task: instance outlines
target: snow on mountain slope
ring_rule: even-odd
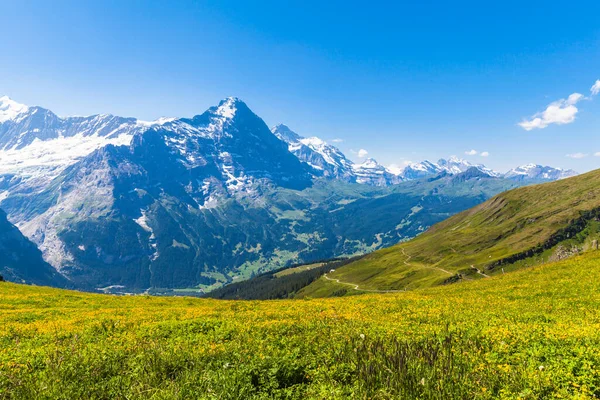
[[[397,173],[407,180],[417,179],[432,175],[438,174],[442,172],[442,168],[437,164],[426,160],[419,163],[411,163],[402,170]]]
[[[474,166],[490,176],[499,177],[503,175],[481,165],[476,165],[456,157],[441,159],[436,163],[428,161],[410,164],[402,170],[392,170],[369,160],[360,165],[355,165],[337,148],[316,137],[302,137],[281,123],[270,130],[279,142],[265,137],[240,140],[240,131],[247,130],[244,125],[257,123],[243,102],[231,96],[205,112],[190,119],[182,118],[163,118],[150,122],[104,114],[85,117],[59,117],[47,109],[20,104],[5,96],[0,98],[0,177],[4,178],[0,186],[0,199],[8,196],[8,190],[16,184],[39,188],[61,173],[66,168],[94,151],[107,145],[129,145],[134,136],[155,128],[160,129],[168,146],[183,156],[183,162],[190,168],[212,165],[219,170],[230,192],[245,190],[251,186],[253,175],[265,177],[270,176],[268,154],[252,144],[267,141],[269,146],[280,147],[279,141],[285,142],[288,150],[298,159],[312,167],[312,175],[371,185],[388,185],[441,173],[458,174]],[[505,176],[519,180],[552,180],[574,175],[574,171],[531,165],[512,169]],[[254,161],[244,156],[248,151],[235,146],[246,146],[261,154],[256,159],[260,166],[243,169],[235,166],[235,159],[246,158],[245,164],[251,165]],[[250,135],[265,131],[254,126]],[[236,151],[223,150],[232,145]]]
[[[4,96],[0,100],[0,175],[18,175],[22,178],[44,178],[48,180],[56,176],[65,168],[93,151],[109,144],[118,145],[128,145],[135,134],[166,121],[145,122],[132,118],[126,118],[109,115],[97,115],[86,117],[59,117],[47,109],[22,105]]]
[[[277,262],[354,253],[382,246],[416,234],[447,215],[438,211],[440,200],[457,212],[484,201],[480,192],[456,193],[462,182],[480,186],[486,196],[525,183],[498,179],[486,179],[493,171],[457,158],[409,165],[404,171],[392,171],[371,159],[354,165],[339,149],[316,137],[304,138],[281,124],[272,130],[240,100],[232,97],[191,118],[165,118],[151,122],[105,115],[63,118],[39,107],[27,107],[3,100],[3,121],[0,126],[0,199],[1,205],[15,224],[42,249],[45,258],[58,271],[82,284],[107,285],[120,284],[137,288],[155,287],[188,287],[210,279],[212,272],[227,273],[233,278],[245,268],[263,268]],[[382,190],[330,182],[334,179],[374,186],[386,186],[435,174],[456,174]],[[396,217],[377,222],[369,230],[348,225],[359,212],[363,220],[376,221],[382,210],[391,210]],[[447,190],[444,198],[436,190]],[[373,198],[374,192],[388,196]]]
[[[289,144],[288,148],[297,158],[313,167],[316,171],[316,175],[375,186],[384,186],[396,184],[403,181],[417,179],[446,173],[452,175],[457,175],[474,168],[491,177],[499,178],[504,177],[516,180],[533,181],[561,179],[565,177],[577,175],[575,171],[549,167],[544,167],[533,164],[516,168],[505,174],[500,173],[481,164],[475,164],[455,156],[433,162],[426,160],[421,162],[408,164],[404,168],[396,167],[384,167],[371,158],[360,164],[355,164],[346,158],[340,150],[317,137],[304,138],[282,123],[270,129],[277,138]]]
[[[419,163],[412,163],[406,166],[399,174],[406,180],[417,179],[442,173],[447,173],[452,175],[456,175],[465,172],[471,168],[475,168],[484,173],[492,177],[499,177],[503,174],[501,174],[480,164],[473,164],[468,161],[452,155],[449,159],[440,159],[436,163],[426,160]]]
[[[572,170],[564,170],[564,169],[545,166],[530,163],[510,170],[503,176],[506,178],[516,180],[528,180],[551,181],[565,178],[577,175],[578,173]]]
[[[279,124],[272,128],[271,131],[276,137],[288,144],[288,150],[292,153],[299,159],[317,170],[318,175],[322,175],[326,177],[340,179],[346,181],[357,181],[353,173],[353,163],[345,157],[343,153],[334,146],[328,144],[318,137],[313,137],[305,138],[294,132],[285,125]]]
[[[28,111],[29,107],[25,105],[17,103],[8,97],[4,96],[0,98],[0,123],[10,120],[15,120],[19,115],[24,114]]]
[[[66,168],[42,190],[35,192],[19,186],[2,203],[22,232],[39,246],[48,262],[61,274],[79,276],[84,270],[92,275],[98,273],[97,265],[111,265],[116,269],[127,268],[134,275],[152,265],[152,277],[143,276],[144,280],[159,277],[155,265],[164,265],[166,275],[174,272],[170,265],[176,262],[189,266],[198,255],[212,267],[217,261],[225,268],[232,268],[237,257],[227,258],[223,254],[232,254],[237,245],[251,240],[237,226],[250,225],[254,247],[263,239],[265,248],[270,241],[263,237],[261,221],[272,221],[275,217],[265,210],[251,211],[268,201],[261,195],[272,188],[302,190],[312,184],[310,169],[287,150],[287,145],[275,137],[264,122],[238,99],[226,99],[218,106],[190,119],[164,121],[134,135],[130,146],[104,146]],[[186,260],[179,260],[177,255],[186,248]],[[277,230],[267,235],[281,237],[284,231]],[[231,241],[224,243],[221,237],[231,235]],[[194,268],[209,268],[198,261]],[[196,276],[199,271],[185,272]],[[101,276],[110,282],[111,277]]]
[[[385,167],[381,165],[373,158],[368,158],[361,164],[353,165],[353,170],[356,177],[356,183],[368,184],[374,186],[387,186],[399,183],[404,179],[400,176],[394,174]]]
[[[459,158],[455,156],[452,156],[446,160],[442,159],[438,160],[437,164],[442,170],[447,172],[451,174],[458,174],[467,171],[469,168],[474,167],[483,172],[493,177],[498,177],[502,175],[494,170],[488,168],[481,164],[474,164],[467,161]]]

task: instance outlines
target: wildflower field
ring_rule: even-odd
[[[487,399],[496,398],[592,398],[600,396],[600,252],[593,252],[567,260],[480,280],[396,294],[375,294],[324,299],[257,301],[229,301],[206,299],[98,295],[0,282],[0,399],[116,399],[341,398],[431,398],[440,399],[463,398]]]

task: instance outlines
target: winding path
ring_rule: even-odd
[[[406,292],[406,288],[401,290],[388,290],[366,289],[361,289],[358,284],[347,282],[340,281],[339,279],[331,278],[325,272],[324,277],[325,279],[340,284],[350,286],[355,290],[359,291],[377,293],[393,293]],[[405,257],[406,257],[403,263],[408,266],[414,266],[408,262],[412,257],[406,253],[404,248],[400,249]],[[454,274],[444,269],[437,267],[430,267],[422,266],[422,268],[436,269],[450,275],[454,275]]]
[[[450,275],[454,275],[454,273],[452,273],[444,269],[438,267],[426,266],[420,266],[420,268],[435,269],[443,272]],[[401,249],[401,250],[403,254],[407,257],[405,261],[404,262],[405,265],[411,266],[413,264],[408,263],[408,259],[409,261],[412,257],[405,252],[404,248]]]
[[[328,274],[324,274],[324,278],[330,281],[332,281],[339,284],[346,285],[353,287],[354,290],[367,292],[378,293],[396,293],[403,292],[407,291],[405,289],[401,290],[387,290],[367,289],[363,289],[359,288],[359,285],[347,282],[343,282],[338,279],[331,278],[326,275]]]

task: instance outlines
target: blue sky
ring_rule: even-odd
[[[342,139],[337,145],[357,161],[360,148],[385,165],[457,155],[502,170],[528,162],[573,168],[581,172],[600,167],[598,128],[600,124],[600,99],[589,91],[600,75],[600,2],[505,1],[492,5],[479,1],[364,2],[270,1],[258,2],[236,1],[120,1],[57,1],[0,2],[0,24],[3,34],[0,43],[0,93],[26,104],[43,106],[63,115],[106,113],[150,119],[165,116],[193,116],[228,96],[239,96],[270,125],[282,122],[304,136],[319,136],[327,140]],[[464,154],[474,148],[478,155]],[[553,103],[546,115],[540,114]],[[585,97],[570,97],[575,92]]]

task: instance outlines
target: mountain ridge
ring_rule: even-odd
[[[357,165],[348,160],[338,149],[317,138],[304,138],[281,126],[273,130],[242,101],[232,97],[191,118],[165,118],[149,123],[128,119],[113,130],[103,129],[101,135],[88,129],[79,136],[101,138],[101,145],[35,175],[21,176],[16,172],[0,175],[0,204],[7,212],[10,220],[41,248],[47,261],[78,287],[92,289],[117,285],[133,291],[142,291],[151,288],[188,288],[206,290],[271,269],[311,260],[361,254],[411,238],[445,218],[475,205],[504,190],[529,183],[529,180],[514,181],[477,170],[468,172],[470,165],[456,159],[448,160],[446,167],[460,165],[459,170],[442,169],[418,179],[400,179],[373,160]],[[61,134],[56,124],[65,123],[49,117],[49,125],[39,131],[48,132],[49,140],[35,139],[22,149],[12,138],[9,151],[28,151],[32,145],[55,145]],[[32,134],[32,110],[30,106],[15,118],[27,135]],[[75,117],[88,127],[108,117]],[[103,142],[110,135],[127,136],[127,144]],[[0,125],[0,130],[18,129],[14,121]],[[77,137],[77,132],[71,131],[69,138]]]
[[[467,279],[475,279],[560,259],[586,251],[597,249],[597,242],[600,238],[600,186],[600,169],[578,176],[538,185],[522,187],[498,194],[489,200],[432,226],[428,231],[407,242],[374,252],[351,264],[337,270],[329,278],[370,289],[411,289],[448,283]],[[336,289],[335,285],[328,281],[320,280],[304,291],[304,295],[325,295]]]
[[[181,140],[187,137],[209,138],[218,127],[233,115],[233,109],[238,105],[243,108],[248,108],[243,101],[235,97],[226,98],[217,105],[191,118],[160,118],[154,121],[144,121],[130,117],[121,117],[108,114],[99,114],[86,117],[60,117],[45,108],[20,104],[5,96],[0,99],[0,175],[10,176],[20,181],[29,180],[35,187],[36,180],[41,181],[57,176],[64,168],[97,149],[109,144],[128,146],[135,135],[153,129],[163,128],[173,131],[172,141]],[[492,176],[502,175],[481,165],[476,165],[457,158],[441,159],[436,163],[429,161],[409,164],[400,170],[395,170],[379,165],[368,168],[361,168],[348,159],[340,150],[317,137],[304,138],[280,123],[270,130],[273,134],[288,145],[288,150],[313,169],[313,175],[372,185],[392,185],[405,180],[416,179],[446,171],[450,173],[459,173],[474,165]],[[524,181],[541,181],[558,179],[574,175],[574,171],[536,165],[539,174],[532,173],[535,168],[521,174],[529,164],[511,170],[502,176]],[[212,116],[212,121],[199,131],[197,126]]]

